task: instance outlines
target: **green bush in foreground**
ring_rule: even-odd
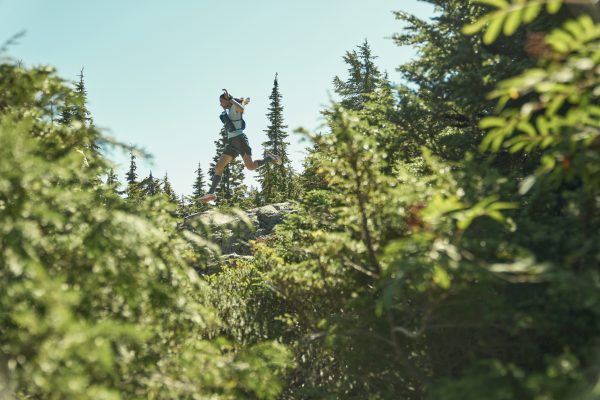
[[[278,376],[290,361],[285,347],[271,341],[240,348],[215,335],[220,322],[206,300],[209,289],[190,266],[204,262],[194,251],[201,238],[177,232],[173,206],[164,196],[154,196],[138,204],[121,199],[109,185],[102,184],[99,178],[107,172],[106,162],[92,146],[101,136],[81,120],[59,125],[51,116],[73,93],[47,68],[27,69],[4,63],[0,69],[0,205],[0,397],[23,399],[139,399],[274,398],[281,389]]]

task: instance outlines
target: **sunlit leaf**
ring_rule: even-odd
[[[462,33],[466,35],[472,35],[482,30],[489,21],[489,18],[483,17],[471,24],[465,25],[462,29]]]
[[[502,9],[503,8],[507,8],[511,5],[505,0],[474,0],[474,2],[482,4],[491,6]]]
[[[536,181],[536,177],[532,175],[527,177],[520,183],[519,192],[519,194],[523,195],[529,192],[529,191],[534,185]]]
[[[529,3],[526,7],[524,11],[523,18],[524,23],[529,23],[533,21],[539,14],[542,8],[542,4],[540,3]]]
[[[506,21],[504,25],[503,32],[506,36],[510,36],[516,31],[520,24],[523,16],[523,9],[519,8],[511,11],[507,16]]]
[[[560,9],[562,5],[562,0],[548,0],[547,4],[546,5],[546,9],[549,14],[553,14],[557,13]]]
[[[491,21],[487,30],[484,35],[483,40],[485,44],[490,44],[494,42],[500,33],[504,21],[505,15],[501,14],[495,16]]]

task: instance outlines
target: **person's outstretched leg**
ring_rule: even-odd
[[[279,165],[282,163],[281,159],[277,156],[269,152],[265,151],[265,155],[264,159],[252,160],[252,156],[249,154],[244,154],[242,158],[247,169],[251,170],[255,170],[260,167],[269,162],[275,163],[275,164]]]
[[[224,169],[233,159],[233,157],[227,154],[223,154],[216,163],[215,168],[215,172],[212,178],[211,186],[207,194],[203,196],[199,199],[200,201],[207,202],[215,200],[216,196],[215,192],[221,180]]]

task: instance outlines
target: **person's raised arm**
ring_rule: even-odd
[[[250,102],[250,98],[248,97],[249,98],[245,98],[237,99],[233,98],[232,101],[236,106],[238,112],[243,113],[244,111],[244,106],[248,104]],[[242,100],[240,101],[238,103],[238,100]]]

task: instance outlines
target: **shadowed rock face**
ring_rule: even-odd
[[[259,240],[271,234],[275,226],[283,221],[284,217],[293,211],[291,202],[284,202],[259,207],[250,210],[225,213],[214,210],[190,215],[185,218],[185,226],[189,229],[205,236],[210,231],[211,241],[219,246],[223,254],[222,258],[226,260],[251,257],[250,240]],[[202,232],[198,232],[198,226],[209,228]],[[200,222],[200,224],[193,223]]]

